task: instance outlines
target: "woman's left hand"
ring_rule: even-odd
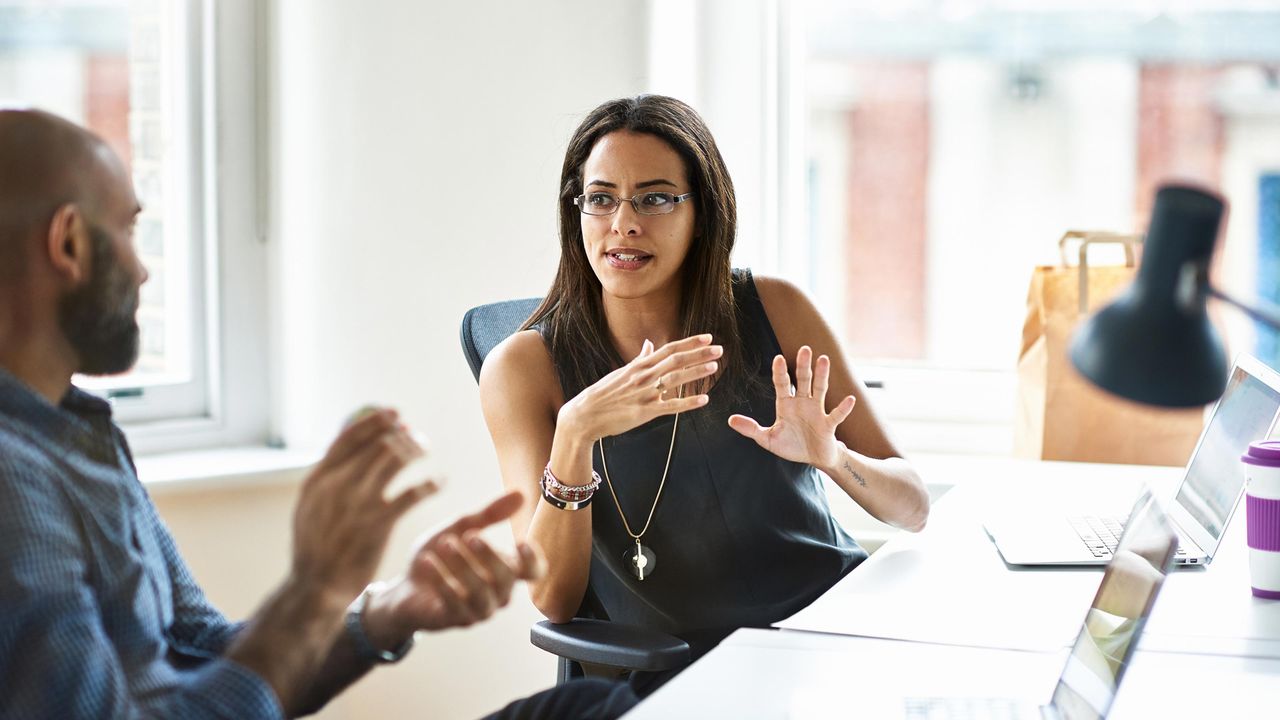
[[[728,424],[737,432],[756,441],[760,446],[783,459],[809,464],[819,468],[835,467],[844,445],[835,436],[835,428],[849,416],[855,406],[855,396],[847,396],[829,413],[824,410],[830,372],[830,359],[822,354],[814,364],[810,347],[802,346],[796,356],[796,385],[793,392],[784,356],[778,355],[773,359],[772,378],[776,395],[776,417],[773,425],[767,428],[745,415],[732,415]]]

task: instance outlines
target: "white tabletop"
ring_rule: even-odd
[[[740,630],[625,716],[628,720],[716,718],[797,720],[813,718],[893,718],[900,715],[905,697],[1010,697],[1035,705],[1048,702],[1065,658],[1065,652],[1041,653],[952,646],[773,630]],[[1110,715],[1113,720],[1163,718],[1228,718],[1275,717],[1267,708],[1280,708],[1280,660],[1171,653],[1138,652],[1130,666]]]
[[[1003,514],[1070,513],[1087,510],[1124,516],[1144,484],[1171,497],[1181,476],[1180,469],[1020,461],[1007,459],[957,460],[964,480],[935,503],[927,529],[916,535],[899,535],[807,608],[776,625],[788,629],[994,648],[1048,651],[1070,644],[1101,579],[1101,568],[1013,568],[1005,564],[982,527],[985,519]],[[1256,599],[1250,591],[1244,517],[1241,509],[1229,524],[1221,546],[1210,566],[1180,568],[1171,574],[1153,612],[1144,642],[1152,649],[1280,657],[1280,602]]]
[[[998,513],[1049,510],[1067,513],[1083,509],[1124,515],[1145,483],[1168,497],[1182,475],[1179,469],[1030,462],[1004,459],[956,458],[943,463],[918,463],[927,481],[958,481],[935,505],[927,528],[917,535],[900,534],[805,610],[778,624],[781,630],[741,630],[644,702],[628,718],[754,718],[895,717],[907,696],[1015,697],[1038,704],[1048,700],[1064,658],[1101,579],[1101,569],[1028,569],[1007,567],[981,527],[984,520]],[[1276,716],[1262,708],[1280,708],[1280,602],[1258,600],[1250,594],[1242,508],[1228,527],[1222,546],[1210,567],[1178,569],[1168,578],[1113,708],[1113,718]]]

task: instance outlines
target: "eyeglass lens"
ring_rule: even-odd
[[[660,192],[641,193],[631,198],[619,198],[609,193],[601,192],[590,192],[578,197],[581,212],[593,215],[610,215],[617,211],[622,202],[631,202],[637,213],[648,215],[668,214],[673,211],[676,205],[675,197],[672,193]]]

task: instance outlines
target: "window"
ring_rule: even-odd
[[[233,326],[220,324],[231,291],[261,298],[261,248],[243,248],[247,239],[260,246],[253,202],[257,168],[239,172],[224,161],[230,152],[252,152],[255,128],[255,10],[248,0],[218,3],[201,0],[0,0],[0,106],[41,108],[87,126],[112,146],[130,169],[143,210],[136,231],[136,247],[151,276],[140,297],[141,352],[136,368],[124,375],[106,378],[76,377],[76,384],[112,399],[118,418],[140,450],[160,450],[232,442],[258,442],[266,437],[266,409],[262,401],[266,359],[252,348],[263,345],[259,325],[248,319]],[[238,373],[236,397],[222,392]],[[215,28],[236,28],[238,32],[214,33]]]
[[[806,10],[807,191],[815,214],[810,241],[843,252],[837,271],[845,280],[845,334],[857,355],[874,360],[923,362],[934,366],[1004,369],[1022,318],[1021,298],[1031,264],[1055,262],[1055,239],[1067,228],[1130,230],[1145,226],[1156,183],[1171,176],[1198,180],[1222,187],[1230,199],[1258,198],[1272,173],[1280,115],[1262,109],[1280,99],[1280,57],[1268,39],[1280,25],[1280,14],[1231,11],[1228,3],[1203,4],[1201,11],[1149,12],[1147,2],[1081,8],[1079,4],[986,3],[956,4],[954,13],[910,12],[888,16],[866,4],[813,3]],[[1236,215],[1231,242],[1258,246],[1259,224]],[[1255,279],[1235,276],[1226,283],[1233,287]]]
[[[1156,184],[1172,176],[1219,186],[1236,204],[1219,267],[1220,283],[1249,293],[1278,286],[1253,272],[1261,255],[1276,254],[1280,238],[1262,210],[1280,164],[1280,87],[1274,37],[1280,26],[1280,11],[1252,11],[1242,3],[1182,3],[1166,12],[1148,3],[1050,3],[1006,2],[926,4],[887,14],[871,3],[814,2],[802,6],[803,45],[804,149],[810,246],[823,248],[826,300],[851,350],[863,362],[894,370],[948,371],[1003,384],[1010,393],[1030,268],[1057,262],[1055,241],[1066,229],[1144,230]],[[1247,326],[1231,323],[1233,345],[1278,360],[1269,334],[1254,341]],[[891,409],[901,414],[912,403],[888,386]],[[960,418],[961,407],[938,409]]]
[[[1057,262],[1057,239],[1068,229],[1143,231],[1156,184],[1169,176],[1199,180],[1222,189],[1233,204],[1227,238],[1218,251],[1218,284],[1245,297],[1276,297],[1280,264],[1280,51],[1280,7],[1256,2],[1034,2],[1027,0],[883,3],[864,1],[758,2],[753,18],[741,6],[709,0],[698,5],[699,45],[686,56],[698,69],[694,86],[654,71],[655,91],[671,86],[705,110],[739,183],[744,211],[740,262],[788,277],[811,292],[865,377],[884,381],[875,399],[908,446],[919,449],[1006,452],[1011,448],[1016,364],[1031,268]],[[1254,351],[1274,366],[1280,359],[1274,334],[1254,330],[1239,314],[1219,312],[1233,349]],[[759,87],[732,79],[759,67]],[[758,107],[764,120],[758,125],[740,119]],[[650,32],[668,38],[657,17]],[[734,26],[733,41],[715,35]]]
[[[136,229],[137,248],[152,277],[142,290],[139,318],[142,348],[136,368],[123,376],[107,378],[77,378],[77,385],[120,398],[120,415],[126,421],[207,412],[207,399],[201,318],[202,236],[190,232],[192,156],[188,101],[193,91],[186,83],[189,60],[175,41],[180,38],[181,5],[154,0],[110,0],[98,2],[39,2],[31,0],[9,4],[3,9],[8,36],[0,55],[0,95],[6,105],[39,107],[89,127],[107,141],[130,168],[143,210]]]

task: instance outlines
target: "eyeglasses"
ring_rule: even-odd
[[[573,198],[573,202],[585,215],[604,216],[611,215],[617,211],[623,202],[630,202],[637,213],[644,215],[664,215],[673,212],[678,204],[688,201],[695,195],[691,192],[679,195],[665,192],[653,192],[641,193],[629,198],[620,198],[605,192],[590,192]]]

